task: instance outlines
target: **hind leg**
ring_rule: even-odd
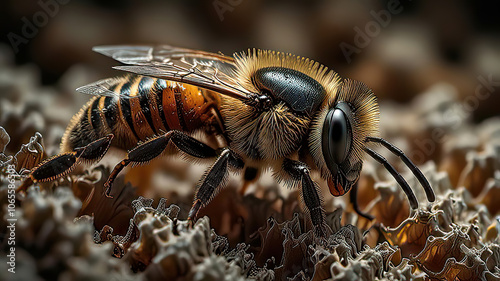
[[[34,168],[22,184],[18,187],[17,191],[25,191],[31,184],[39,182],[47,182],[56,180],[70,173],[79,163],[84,162],[90,163],[99,161],[106,153],[110,145],[113,138],[112,134],[94,141],[83,147],[76,148],[74,151],[56,155],[44,161]]]

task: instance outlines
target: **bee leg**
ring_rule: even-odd
[[[112,183],[120,172],[124,168],[130,164],[145,164],[162,154],[171,140],[178,149],[192,156],[200,158],[208,158],[217,156],[216,151],[209,146],[195,139],[183,132],[174,130],[166,133],[158,137],[149,140],[137,146],[128,153],[127,158],[123,160],[115,166],[108,179],[104,185],[105,189],[105,195],[110,198]]]
[[[109,134],[108,136],[104,137],[92,142],[84,147],[74,149],[79,160],[90,163],[97,162],[105,155],[109,148],[111,144],[113,138],[113,134]]]
[[[306,164],[302,162],[288,159],[285,159],[282,166],[283,170],[289,174],[294,180],[301,181],[302,193],[302,197],[307,208],[313,224],[316,236],[322,238],[326,238],[329,233],[325,217],[325,213],[322,207],[322,199],[318,190],[319,189],[316,183],[310,178],[310,171]]]
[[[32,170],[27,179],[18,187],[17,191],[25,191],[31,184],[39,182],[47,182],[55,180],[64,176],[71,172],[76,166],[76,165],[82,161],[87,162],[93,162],[97,161],[105,155],[110,145],[114,135],[109,135],[92,142],[85,146],[77,148],[72,152],[63,153],[52,157],[44,161]]]
[[[77,159],[76,152],[69,152],[54,156],[40,163],[37,167],[33,168],[29,175],[17,189],[18,192],[22,191],[25,192],[29,186],[34,183],[41,182],[47,182],[55,180],[71,172],[76,166]]]
[[[359,215],[369,220],[373,220],[374,218],[374,217],[368,214],[361,211],[358,204],[357,197],[358,185],[359,181],[353,185],[353,186],[350,192],[350,200],[353,205],[354,211]]]
[[[244,163],[240,157],[229,148],[224,148],[223,150],[213,165],[209,168],[200,182],[199,187],[196,192],[193,204],[188,216],[188,219],[191,223],[195,220],[199,210],[209,204],[210,202],[224,185],[227,178],[228,170],[229,166],[236,169],[243,169]]]

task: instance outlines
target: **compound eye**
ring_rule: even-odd
[[[351,130],[348,118],[345,111],[349,111],[348,106],[345,110],[342,105],[337,107],[330,109],[326,116],[322,133],[323,154],[329,168],[333,164],[339,165],[345,161],[350,150],[351,144]]]

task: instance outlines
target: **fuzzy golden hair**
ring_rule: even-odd
[[[305,115],[299,115],[292,111],[285,103],[281,102],[266,112],[259,112],[251,106],[246,105],[241,101],[227,97],[223,97],[221,112],[224,117],[227,129],[236,151],[253,158],[276,160],[286,157],[297,150],[308,133],[312,117]],[[328,71],[328,68],[310,59],[279,52],[252,49],[245,53],[235,55],[237,69],[235,75],[237,82],[247,90],[256,93],[261,92],[252,82],[252,78],[257,70],[267,67],[282,67],[302,72],[320,83],[328,95],[336,89],[340,83],[340,77],[333,71]],[[250,156],[255,153],[257,157]]]
[[[289,155],[293,152],[297,150],[303,137],[307,132],[311,119],[307,117],[301,117],[294,114],[283,102],[268,111],[259,113],[253,108],[244,104],[240,101],[228,98],[223,100],[221,111],[224,117],[228,133],[233,142],[235,150],[240,153],[251,158],[259,159],[276,160]]]
[[[371,89],[361,82],[349,79],[345,79],[342,83],[336,90],[335,94],[331,96],[327,103],[313,121],[312,131],[309,140],[310,149],[315,163],[321,171],[322,177],[326,179],[331,178],[330,173],[324,159],[322,148],[322,130],[328,111],[333,108],[340,102],[344,102],[350,105],[353,116],[351,116],[354,124],[351,124],[352,132],[352,147],[348,156],[348,162],[352,165],[362,159],[364,155],[365,139],[369,136],[378,136],[379,120],[379,109],[376,96],[373,93]]]
[[[75,134],[79,134],[80,132],[90,134],[95,133],[91,130],[81,129],[87,125],[85,124],[81,124],[81,120],[83,115],[87,113],[89,107],[95,100],[100,97],[92,97],[71,119],[62,137],[60,147],[60,151],[63,153],[68,152],[72,152],[76,148],[74,144],[75,140]],[[97,137],[93,136],[95,138]]]
[[[259,91],[252,82],[253,74],[259,69],[269,67],[280,67],[292,69],[304,73],[318,82],[322,85],[327,93],[333,92],[340,83],[341,79],[337,73],[329,69],[323,65],[308,58],[297,56],[292,54],[265,50],[251,49],[246,53],[235,54],[236,74],[237,81],[246,89],[255,93]]]

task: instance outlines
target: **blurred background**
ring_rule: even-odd
[[[137,1],[129,0],[3,0],[0,4],[0,60],[1,64],[0,87],[0,121],[12,138],[8,148],[14,152],[37,131],[45,131],[44,138],[48,155],[57,153],[57,144],[70,118],[90,98],[73,91],[77,87],[102,78],[120,74],[110,68],[117,63],[90,50],[93,46],[107,44],[154,44],[161,43],[227,54],[253,48],[279,50],[311,58],[328,66],[344,76],[363,81],[374,90],[382,106],[382,124],[401,123],[399,118],[392,118],[391,111],[423,110],[454,103],[454,108],[447,107],[448,118],[434,120],[434,116],[425,116],[439,127],[444,123],[453,129],[462,128],[461,120],[480,122],[499,113],[500,95],[500,39],[498,10],[494,1],[420,1],[312,0],[308,1],[218,0]],[[396,135],[407,127],[420,126],[419,118],[414,118],[412,123],[382,126],[382,135],[390,137],[392,131]],[[438,158],[433,150],[411,157],[419,163]],[[418,137],[420,130],[406,133],[410,137]],[[404,107],[413,101],[413,107]]]
[[[142,1],[122,0],[3,0],[0,7],[3,52],[18,64],[34,64],[40,69],[41,83],[46,84],[58,83],[63,75],[76,66],[87,66],[95,76],[113,75],[109,67],[113,62],[90,51],[93,46],[105,44],[144,44],[161,43],[228,54],[250,48],[258,48],[278,50],[312,58],[334,69],[342,75],[365,81],[380,97],[405,102],[434,83],[443,81],[453,84],[462,95],[470,94],[474,89],[477,75],[498,73],[500,45],[498,10],[494,1],[415,1],[401,0],[377,1],[355,0],[313,1],[213,0]]]
[[[0,130],[0,165],[6,155],[15,155],[17,172],[32,168],[42,159],[58,153],[60,140],[70,119],[91,97],[75,92],[76,87],[121,73],[112,69],[117,63],[92,51],[92,46],[116,44],[165,44],[227,54],[257,48],[288,52],[313,59],[335,70],[342,76],[362,81],[372,88],[379,99],[381,116],[381,134],[406,152],[421,168],[439,194],[458,187],[465,187],[479,203],[486,205],[491,214],[500,215],[500,161],[500,19],[495,1],[444,0],[440,1],[296,0],[162,0],[1,0],[0,8],[0,125],[6,132]],[[191,204],[195,187],[205,168],[178,159],[154,164],[143,169],[170,171],[170,176],[143,170],[132,170],[118,180],[123,187],[128,180],[137,188],[115,199],[128,206],[121,216],[118,202],[110,209],[102,203],[102,185],[109,171],[97,176],[91,173],[75,173],[71,187],[84,204],[79,214],[95,214],[96,230],[109,223],[121,236],[126,233],[129,219],[133,214],[130,202],[139,195],[156,199],[164,197],[181,207],[180,218],[185,218]],[[218,234],[227,235],[233,245],[246,239],[266,222],[272,211],[283,215],[278,220],[292,219],[297,195],[289,200],[278,192],[268,192],[278,185],[269,176],[248,189],[244,198],[236,192],[241,189],[241,181],[231,179],[229,186],[200,215],[208,214]],[[376,217],[383,225],[395,227],[409,215],[406,200],[391,177],[374,161],[366,159],[360,181],[360,206]],[[341,207],[352,214],[347,196],[333,199],[318,175],[313,175],[323,188],[326,211],[331,212]],[[414,179],[410,183],[415,189],[420,202],[425,200],[422,190]],[[403,170],[397,157],[381,151],[399,169]],[[123,150],[122,155],[109,161],[108,170],[124,156]],[[268,207],[266,202],[276,202],[282,197],[283,211],[278,203]],[[406,178],[411,179],[408,170],[404,170]],[[367,229],[360,218],[360,228]]]

